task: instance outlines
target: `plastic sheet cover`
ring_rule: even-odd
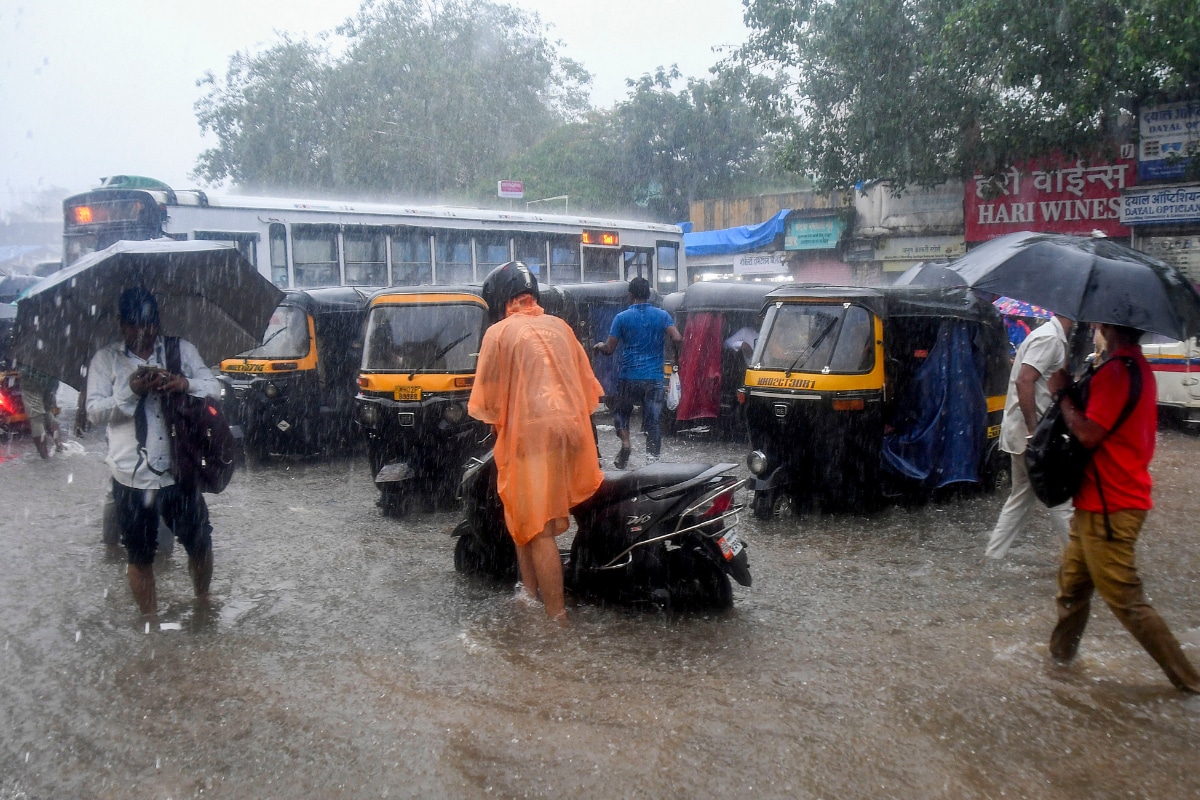
[[[884,437],[883,457],[886,466],[903,476],[917,481],[930,489],[958,482],[975,482],[979,480],[978,467],[986,441],[987,404],[983,389],[984,358],[969,324],[948,319],[940,325],[936,344],[898,401],[899,412],[894,425],[894,432]]]

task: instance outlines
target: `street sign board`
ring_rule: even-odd
[[[500,180],[498,183],[498,197],[503,198],[519,199],[523,198],[523,181],[515,180]]]

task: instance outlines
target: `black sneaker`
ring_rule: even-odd
[[[622,447],[615,458],[613,464],[616,469],[624,469],[627,465],[631,452],[631,448]]]

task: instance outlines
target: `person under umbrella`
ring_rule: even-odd
[[[1149,466],[1155,450],[1157,394],[1154,375],[1138,344],[1143,331],[1129,327],[1101,323],[1100,328],[1109,356],[1091,378],[1086,402],[1081,404],[1065,392],[1060,403],[1066,425],[1082,444],[1095,452],[1075,497],[1069,544],[1064,551],[1058,577],[1058,622],[1050,637],[1050,653],[1061,662],[1069,662],[1075,657],[1090,614],[1090,599],[1095,589],[1124,626],[1151,655],[1178,689],[1200,694],[1200,675],[1184,654],[1179,643],[1160,616],[1147,601],[1135,565],[1135,546],[1145,518],[1152,506]],[[1132,392],[1136,390],[1135,375],[1140,375],[1140,393],[1127,419],[1117,424]],[[1050,390],[1058,393],[1066,387],[1067,377],[1058,372],[1050,380]]]
[[[172,474],[173,460],[163,408],[164,394],[186,393],[196,397],[219,397],[220,384],[205,365],[195,346],[183,339],[178,340],[181,374],[168,373],[167,346],[161,334],[156,296],[140,286],[126,289],[120,296],[118,310],[122,339],[100,349],[91,360],[87,377],[87,415],[92,424],[106,424],[113,497],[122,541],[127,552],[129,585],[137,605],[148,622],[157,622],[157,597],[153,567],[160,515],[188,553],[188,569],[198,603],[208,604],[213,566],[211,532],[207,506],[198,487],[178,485]]]
[[[1003,559],[1036,501],[1025,459],[1026,444],[1037,423],[1051,405],[1050,376],[1067,366],[1069,351],[1068,341],[1075,322],[1063,316],[1054,316],[1025,339],[1017,350],[1012,365],[1000,436],[1000,449],[1010,455],[1012,480],[1011,491],[991,534],[986,551],[986,558],[997,560]],[[1072,506],[1067,502],[1049,509],[1052,525],[1067,545]]]

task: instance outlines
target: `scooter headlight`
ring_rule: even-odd
[[[360,409],[360,417],[363,423],[372,427],[377,424],[379,417],[379,410],[376,404],[372,403],[364,403]]]
[[[272,399],[279,397],[280,393],[279,388],[274,383],[268,382],[265,386],[263,390],[264,393],[267,398]]]
[[[756,450],[750,453],[747,457],[747,465],[751,473],[759,477],[767,471],[769,461],[765,453]]]
[[[466,412],[463,406],[458,403],[451,403],[446,406],[443,412],[443,418],[447,423],[454,424],[460,423],[466,417]]]

